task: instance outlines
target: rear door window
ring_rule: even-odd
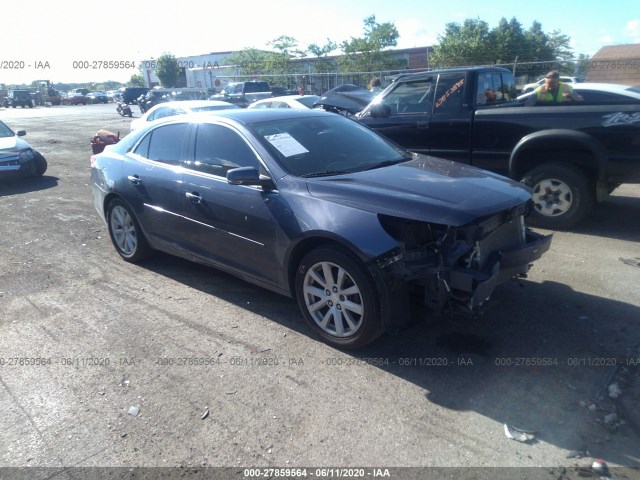
[[[435,96],[435,102],[433,111],[434,115],[441,114],[454,114],[460,112],[462,107],[465,81],[465,77],[464,73],[454,73],[450,74],[440,74]]]
[[[150,160],[153,160],[173,165],[178,165],[183,157],[190,124],[182,123],[158,127],[150,132],[138,145],[134,151],[134,153]]]

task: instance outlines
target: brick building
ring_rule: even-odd
[[[586,82],[596,82],[620,84],[635,86],[640,86],[640,42],[635,44],[615,45],[602,47],[587,63]]]

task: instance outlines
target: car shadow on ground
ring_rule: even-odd
[[[27,193],[42,190],[44,190],[58,186],[59,177],[45,175],[40,177],[26,177],[4,178],[0,178],[0,197]]]
[[[580,224],[570,231],[579,234],[584,234],[622,240],[640,241],[640,222],[632,220],[640,217],[640,197],[616,195],[612,195],[605,201],[596,205],[588,217]]]
[[[499,431],[487,432],[487,437],[509,442],[502,431],[502,423],[536,432],[531,443],[542,441],[570,451],[580,450],[622,465],[639,467],[640,440],[629,424],[605,426],[603,419],[615,406],[606,391],[607,379],[620,382],[636,372],[636,366],[624,366],[622,362],[636,358],[640,366],[639,322],[640,308],[633,305],[575,291],[565,285],[551,281],[540,283],[523,281],[507,283],[499,287],[482,317],[474,320],[446,316],[417,320],[405,330],[385,335],[371,345],[354,352],[332,351],[336,359],[359,359],[424,389],[426,405],[436,405],[447,410],[475,412],[500,424]],[[304,321],[294,301],[249,284],[223,272],[159,253],[156,258],[143,263],[146,268],[208,294],[239,306],[301,334],[316,338]],[[640,398],[630,404],[640,404]],[[627,377],[619,377],[625,370]]]
[[[498,422],[535,432],[531,444],[541,441],[572,451],[588,451],[593,456],[624,465],[639,467],[640,440],[629,420],[638,416],[608,395],[607,384],[631,381],[640,368],[639,329],[640,308],[629,304],[575,291],[566,285],[551,281],[540,283],[523,281],[503,285],[497,290],[484,315],[476,321],[444,319],[436,325],[416,324],[408,330],[358,352],[360,358],[379,356],[393,361],[385,370],[423,388],[428,401],[450,410],[475,412]],[[628,416],[625,424],[606,427],[605,416],[615,411],[620,418]],[[504,433],[493,431],[486,435],[499,441],[508,441]],[[640,398],[636,398],[624,404],[639,405]]]

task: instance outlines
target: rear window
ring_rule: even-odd
[[[245,93],[264,92],[271,92],[271,90],[267,82],[250,82],[252,83],[247,82],[244,89]]]

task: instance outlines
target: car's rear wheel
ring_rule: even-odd
[[[127,205],[120,200],[116,199],[109,204],[107,211],[107,220],[109,232],[113,245],[120,256],[125,260],[129,262],[135,263],[148,257],[152,251],[147,242],[137,220]]]
[[[376,339],[382,332],[377,291],[371,275],[366,268],[355,256],[337,247],[327,246],[312,251],[303,258],[296,272],[295,283],[296,295],[299,306],[305,318],[313,330],[326,342],[339,348],[359,348]]]

